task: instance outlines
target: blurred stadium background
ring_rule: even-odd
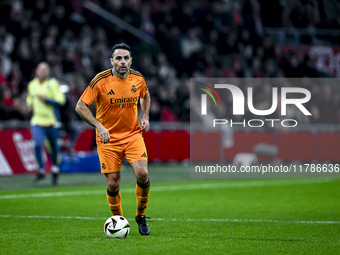
[[[90,1],[74,0],[39,0],[33,1],[9,0],[0,2],[0,175],[9,175],[36,171],[34,151],[29,128],[30,115],[25,103],[27,85],[40,61],[47,61],[51,67],[51,75],[60,81],[68,100],[62,111],[63,125],[60,142],[63,152],[62,172],[83,171],[100,171],[95,151],[94,130],[80,119],[74,111],[75,103],[95,74],[110,67],[109,57],[111,47],[116,43],[124,42],[132,46],[133,68],[141,72],[146,78],[152,98],[150,114],[153,129],[144,135],[150,162],[177,163],[187,164],[190,157],[190,107],[189,92],[190,78],[252,77],[265,78],[303,77],[318,78],[338,78],[340,74],[340,3],[336,0],[221,0],[217,1],[195,0],[180,1],[176,0],[94,0]],[[233,133],[233,144],[227,148],[223,147],[219,133],[203,133],[201,138],[221,149],[218,159],[215,154],[195,154],[197,161],[233,160],[238,153],[252,153],[259,142],[276,147],[278,152],[273,157],[283,161],[299,160],[305,162],[340,161],[340,137],[339,114],[340,88],[338,84],[312,84],[309,88],[313,96],[308,106],[314,116],[308,120],[294,112],[290,113],[292,118],[299,120],[299,127],[290,132],[275,129],[270,131],[263,129],[253,132],[236,128]],[[266,105],[270,99],[262,95],[260,90],[257,97]]]

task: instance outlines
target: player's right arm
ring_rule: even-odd
[[[80,98],[78,102],[77,102],[75,110],[83,120],[89,124],[97,129],[97,133],[99,137],[101,142],[105,144],[109,142],[110,140],[110,136],[109,132],[102,124],[102,123],[97,120],[93,115],[88,107],[88,105],[81,99]]]
[[[26,102],[28,109],[29,112],[31,112],[33,108],[32,106],[33,104],[33,99],[31,91],[31,81],[28,85],[27,94]]]

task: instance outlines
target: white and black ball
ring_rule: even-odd
[[[110,238],[126,238],[128,235],[130,231],[130,225],[126,218],[123,218],[125,217],[118,215],[114,215],[116,216],[111,216],[111,217],[107,219],[104,225],[104,233]]]

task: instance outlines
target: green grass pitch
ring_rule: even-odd
[[[146,215],[151,217],[149,224],[151,228],[151,236],[140,236],[134,218],[135,210],[134,177],[130,168],[126,167],[122,172],[122,191],[124,216],[129,220],[131,227],[130,235],[125,239],[108,239],[103,231],[103,223],[111,215],[105,196],[105,178],[100,174],[67,174],[61,175],[59,187],[51,187],[49,177],[37,184],[32,183],[34,175],[26,175],[0,178],[0,254],[179,254],[340,254],[340,179],[243,179],[195,180],[189,179],[189,167],[150,165],[151,190],[150,200]]]

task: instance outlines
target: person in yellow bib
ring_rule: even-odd
[[[64,94],[59,89],[59,82],[54,78],[49,78],[50,70],[49,65],[45,62],[41,62],[36,69],[36,76],[33,80],[29,82],[28,87],[27,99],[26,99],[28,107],[32,110],[31,127],[31,131],[35,146],[35,151],[36,157],[39,167],[35,180],[38,181],[45,177],[45,171],[41,151],[46,138],[49,140],[52,151],[51,155],[52,163],[52,184],[56,186],[59,172],[58,156],[60,149],[57,142],[59,135],[60,122],[59,121],[60,116],[59,107],[64,104],[66,99]]]

